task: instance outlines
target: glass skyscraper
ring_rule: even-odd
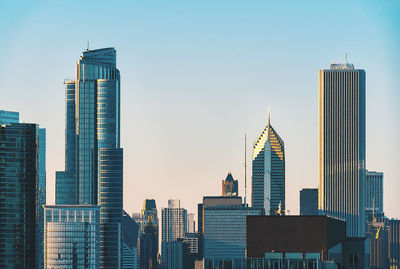
[[[45,228],[44,239],[45,245],[44,247],[45,269],[62,268],[82,268],[95,269],[99,268],[100,234],[100,216],[99,207],[94,205],[58,205],[54,206],[46,205],[44,210],[45,212]]]
[[[7,125],[0,125],[0,185],[1,189],[0,194],[0,217],[1,221],[0,230],[0,268],[35,268],[37,259],[38,252],[36,244],[37,228],[37,202],[36,204],[39,175],[39,157],[38,144],[39,134],[38,125],[34,124],[26,124],[12,123]]]
[[[46,128],[38,128],[38,154],[39,158],[38,163],[38,180],[36,188],[37,201],[36,212],[37,216],[36,235],[36,246],[37,256],[36,263],[38,269],[43,268],[43,243],[44,221],[44,214],[43,207],[46,203]],[[5,125],[15,123],[19,123],[19,112],[0,110],[0,125]]]
[[[381,172],[370,171],[366,171],[365,192],[366,206],[365,211],[366,209],[366,216],[382,216],[384,212],[383,209],[383,180],[384,174]]]
[[[100,205],[100,268],[120,268],[122,248],[121,241],[122,203],[123,161],[123,153],[120,147],[120,74],[116,66],[116,51],[113,47],[94,50],[88,50],[83,52],[77,63],[75,80],[68,80],[64,82],[66,92],[65,171],[56,172],[56,203],[65,205],[72,204]]]
[[[319,180],[319,196],[318,201],[320,214],[323,214],[341,219],[346,221],[348,236],[361,237],[365,235],[365,200],[364,196],[365,166],[365,123],[366,95],[365,70],[355,69],[352,64],[332,64],[328,70],[319,70]]]
[[[252,207],[264,208],[266,214],[269,215],[274,214],[278,209],[280,203],[281,205],[281,209],[285,211],[285,161],[284,142],[275,130],[270,123],[270,115],[268,112],[268,121],[267,125],[255,142],[253,149],[252,170]]]

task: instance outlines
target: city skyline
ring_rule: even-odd
[[[399,78],[395,77],[400,55],[394,49],[400,45],[394,22],[386,37],[378,36],[378,43],[368,44],[369,49],[363,48],[361,41],[344,41],[354,36],[361,38],[362,30],[359,34],[352,32],[353,28],[344,31],[339,46],[311,53],[311,49],[300,55],[302,42],[299,48],[287,45],[289,56],[280,62],[267,51],[276,49],[275,44],[262,49],[268,39],[277,35],[272,28],[270,36],[254,43],[261,60],[255,60],[255,54],[248,52],[251,42],[234,44],[231,36],[223,31],[225,24],[216,24],[221,27],[211,32],[211,36],[200,31],[200,36],[211,38],[221,31],[221,38],[214,37],[222,44],[208,45],[202,44],[212,52],[193,44],[193,48],[179,52],[171,48],[175,41],[167,44],[164,51],[150,57],[157,49],[140,47],[153,42],[145,40],[136,47],[131,48],[127,41],[117,35],[98,38],[91,34],[85,37],[83,33],[59,48],[63,53],[53,71],[47,66],[41,65],[43,73],[51,73],[52,77],[43,82],[41,72],[34,72],[35,55],[25,56],[36,51],[40,43],[39,52],[52,51],[52,41],[36,43],[31,35],[26,36],[33,46],[21,50],[18,45],[13,49],[9,40],[2,45],[1,57],[9,60],[11,67],[19,66],[22,57],[28,62],[19,70],[7,70],[9,75],[2,78],[5,90],[0,91],[0,108],[20,112],[20,121],[38,123],[48,131],[47,199],[49,204],[54,204],[55,172],[63,169],[64,157],[64,87],[62,83],[66,73],[73,79],[71,69],[77,55],[85,49],[86,39],[90,39],[90,47],[97,48],[113,46],[118,50],[118,63],[123,79],[121,136],[127,158],[124,164],[124,209],[129,213],[138,212],[145,198],[155,199],[159,208],[165,207],[169,198],[179,198],[183,207],[193,214],[203,195],[218,195],[220,191],[220,180],[230,170],[239,181],[239,193],[244,193],[243,158],[243,135],[247,133],[249,149],[267,118],[266,107],[271,104],[274,125],[285,140],[287,209],[294,215],[298,210],[298,191],[304,187],[317,187],[317,116],[318,70],[324,68],[333,61],[341,61],[345,52],[349,52],[349,62],[367,72],[367,167],[385,173],[384,194],[384,211],[390,217],[400,217],[400,209],[395,207],[397,200],[395,189],[399,186],[395,165],[400,159],[398,152],[389,150],[400,146],[396,138],[400,112],[399,105],[399,93],[395,91],[400,83]],[[259,14],[250,6],[245,11],[255,11],[255,18],[243,12],[246,26],[256,26]],[[181,20],[196,24],[186,16],[194,12],[186,6],[181,11],[175,6],[176,15],[183,14]],[[201,62],[196,56],[193,63],[181,60],[184,56],[196,54],[195,48],[207,59]],[[371,32],[377,31],[390,22],[376,15],[375,20],[378,29],[373,28]],[[10,35],[15,42],[31,28],[20,26],[18,34]],[[38,17],[40,12],[34,10],[31,19],[35,25],[44,21]],[[295,84],[280,81],[284,76],[294,76]],[[16,80],[19,75],[32,82],[28,87],[22,82]],[[304,142],[301,137],[296,138],[298,132],[305,132],[310,139]],[[251,32],[246,36],[253,42],[257,40],[257,33]],[[37,97],[30,92],[39,88],[44,92]],[[146,57],[158,68],[152,70],[150,64],[145,64]],[[222,46],[232,45],[226,54],[222,52]],[[373,4],[364,5],[367,14],[371,11]],[[238,13],[236,5],[226,15]],[[190,149],[188,145],[193,139],[198,143]],[[54,32],[43,26],[45,35]],[[185,28],[178,28],[176,34],[185,33]],[[174,56],[178,56],[176,63],[169,68]],[[0,69],[4,75],[6,66],[2,62]],[[186,192],[194,188],[198,190],[194,195]],[[281,36],[281,41],[286,44],[288,36]],[[388,53],[378,50],[388,45]],[[383,142],[380,137],[381,133],[388,134]],[[157,28],[149,26],[153,34],[157,33]],[[47,9],[59,10],[59,6],[51,6]],[[294,25],[292,20],[282,30]],[[212,55],[218,55],[220,60],[212,60]],[[214,65],[210,71],[206,71],[204,67]],[[225,63],[234,64],[234,68],[228,68]],[[388,5],[382,8],[389,14]],[[363,19],[363,12],[355,13]],[[191,184],[187,184],[187,178],[193,179]],[[248,199],[251,192],[250,186],[247,191]],[[283,57],[284,49],[277,52]],[[211,78],[209,83],[200,80]],[[367,54],[375,56],[367,60]],[[393,12],[400,11],[397,5]],[[129,50],[138,50],[133,55]],[[248,161],[252,153],[248,150]],[[187,64],[189,71],[183,70]],[[303,65],[304,71],[297,69]],[[252,169],[248,166],[248,176]],[[336,32],[335,38],[341,38]],[[174,26],[177,21],[170,21]]]

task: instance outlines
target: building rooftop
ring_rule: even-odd
[[[354,65],[349,63],[332,63],[330,66],[330,70],[354,70]]]

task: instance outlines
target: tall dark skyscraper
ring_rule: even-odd
[[[123,151],[120,147],[120,74],[116,66],[116,50],[112,48],[101,49],[84,51],[77,63],[75,80],[65,81],[66,94],[65,171],[56,173],[56,204],[87,204],[100,206],[100,268],[120,268],[122,251],[121,238],[123,179]]]
[[[285,211],[285,161],[284,142],[275,130],[270,123],[270,114],[268,114],[268,123],[254,144],[253,150],[252,171],[252,207],[264,208],[267,215],[273,215],[278,209],[280,203],[281,205],[281,209]]]
[[[318,189],[314,189],[306,188],[300,191],[300,215],[318,215]]]
[[[35,268],[39,253],[36,246],[37,226],[37,193],[39,177],[39,149],[38,151],[39,130],[37,124],[26,124],[12,123],[8,125],[0,125],[0,184],[1,188],[0,195],[0,217],[1,221],[0,230],[0,268]]]
[[[354,69],[353,64],[332,64],[328,70],[319,70],[319,202],[319,211],[323,214],[341,219],[346,221],[348,236],[361,237],[365,235],[365,190],[364,186],[365,178],[365,122],[366,96],[365,71],[360,69]]]
[[[36,210],[37,217],[36,236],[36,248],[37,254],[36,265],[38,269],[43,268],[43,245],[44,223],[44,209],[43,207],[46,203],[46,128],[38,128],[38,152],[39,156],[38,165],[38,180],[36,190],[37,199]],[[19,123],[19,112],[0,110],[0,125],[3,125],[15,123]]]

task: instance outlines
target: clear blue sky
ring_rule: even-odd
[[[64,78],[74,78],[75,64],[89,39],[91,48],[114,46],[117,50],[117,63],[121,73],[122,87],[122,144],[125,156],[124,171],[124,208],[130,213],[139,211],[145,198],[155,198],[159,208],[167,205],[167,198],[180,198],[182,205],[194,213],[203,195],[220,195],[221,181],[230,170],[237,180],[243,195],[243,139],[246,132],[249,141],[248,149],[265,126],[267,119],[267,106],[271,105],[271,123],[285,141],[287,206],[293,214],[299,211],[299,190],[304,187],[317,187],[317,101],[318,69],[329,68],[330,63],[343,61],[344,53],[348,52],[348,61],[367,72],[367,169],[385,172],[384,205],[388,217],[400,217],[399,197],[400,183],[399,168],[400,156],[400,1],[133,1],[0,1],[0,109],[20,111],[22,121],[39,123],[48,131],[47,152],[48,203],[54,203],[55,170],[64,170]],[[248,176],[250,180],[251,169],[249,164]],[[250,149],[247,160],[251,160]]]

